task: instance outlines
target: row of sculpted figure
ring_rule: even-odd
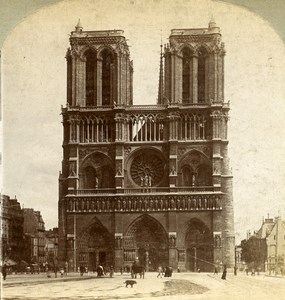
[[[154,211],[177,210],[220,210],[222,207],[222,199],[218,196],[209,195],[205,196],[174,196],[167,199],[160,197],[155,196],[146,198],[147,197],[138,197],[138,196],[123,198],[119,197],[109,198],[104,198],[90,199],[86,198],[80,199],[72,198],[74,199],[69,200],[68,209],[69,212],[78,211],[84,212],[117,211]]]

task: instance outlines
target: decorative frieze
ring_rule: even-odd
[[[175,211],[197,211],[222,210],[222,202],[221,195],[175,195],[177,196],[169,195],[160,195],[158,196],[122,196],[110,197],[106,196],[92,197],[70,197],[66,198],[67,204],[67,212],[85,213],[94,212],[98,213],[103,212],[144,212]]]

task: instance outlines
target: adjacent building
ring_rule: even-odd
[[[13,199],[6,195],[1,195],[1,210],[2,214],[1,219],[1,238],[2,252],[3,260],[7,259],[11,259],[16,262],[20,261],[22,259],[23,251],[23,227],[24,219],[22,210],[21,206],[16,197]]]
[[[264,220],[262,225],[260,229],[257,233],[257,237],[262,238],[266,238],[267,248],[267,265],[266,269],[269,271],[276,271],[278,274],[283,269],[285,272],[285,221],[279,216],[274,219],[272,218],[268,218]]]
[[[66,261],[75,269],[81,264],[92,270],[100,264],[108,266],[113,265],[117,270],[129,266],[137,259],[148,270],[156,270],[159,265],[194,271],[213,271],[213,263],[226,263],[230,267],[234,265],[235,253],[232,184],[232,177],[229,164],[227,128],[229,105],[224,98],[224,61],[225,51],[219,26],[211,19],[208,28],[172,29],[168,44],[161,48],[158,94],[156,105],[133,105],[133,64],[130,58],[129,46],[122,30],[84,31],[80,22],[70,36],[70,47],[67,52],[67,106],[62,108],[63,126],[63,153],[62,170],[59,177],[59,258],[62,263]]]
[[[26,245],[26,250],[27,248],[26,255],[27,255],[26,259],[28,262],[41,263],[45,263],[45,228],[43,219],[40,212],[35,210],[31,208],[23,208],[24,220],[24,230]]]
[[[45,231],[45,252],[46,260],[47,262],[51,261],[53,262],[57,260],[58,254],[58,228],[54,228],[47,231]]]

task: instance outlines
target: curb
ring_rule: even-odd
[[[34,285],[39,284],[43,284],[52,282],[54,283],[61,282],[76,281],[85,280],[94,279],[97,277],[93,277],[89,276],[91,277],[82,277],[64,278],[54,278],[35,281],[30,281],[6,282],[4,283],[3,281],[3,288],[7,287],[24,286]]]

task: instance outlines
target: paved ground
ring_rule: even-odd
[[[98,299],[106,300],[119,299],[130,299],[134,300],[149,299],[155,298],[156,300],[181,299],[220,299],[275,299],[285,299],[285,278],[277,277],[271,277],[263,275],[257,276],[247,276],[243,274],[236,276],[232,274],[228,274],[226,282],[219,277],[221,276],[203,273],[175,273],[172,278],[156,278],[157,273],[146,273],[146,279],[137,279],[137,284],[132,288],[126,288],[123,283],[126,279],[130,279],[130,276],[126,274],[115,274],[114,278],[98,278],[92,274],[81,277],[76,274],[70,274],[66,277],[62,278],[47,278],[45,274],[35,275],[14,275],[8,276],[7,280],[3,282],[2,293],[2,299],[77,299],[81,300]]]

